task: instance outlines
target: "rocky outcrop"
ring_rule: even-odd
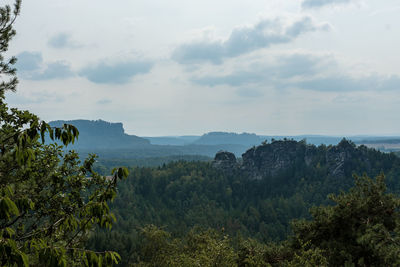
[[[283,172],[289,173],[293,173],[299,170],[322,168],[327,171],[325,173],[328,177],[337,178],[351,176],[353,166],[362,166],[363,170],[368,171],[371,167],[370,161],[367,154],[370,153],[368,149],[358,148],[350,141],[343,139],[337,146],[322,146],[318,147],[308,144],[304,141],[285,140],[275,141],[269,144],[264,144],[247,150],[242,156],[242,160],[239,165],[234,155],[228,152],[218,152],[212,164],[215,168],[222,169],[226,174],[231,168],[252,179],[261,179],[264,177],[274,177]]]
[[[276,141],[271,144],[267,144],[252,148],[242,155],[243,162],[241,168],[242,171],[251,177],[255,179],[259,179],[266,176],[273,176],[277,174],[282,170],[286,169],[294,164],[299,147],[298,142],[294,141]]]
[[[345,175],[345,165],[348,159],[350,159],[350,158],[354,151],[355,147],[353,146],[348,142],[344,140],[342,140],[337,146],[333,146],[328,149],[326,153],[326,161],[328,166],[328,171],[330,175],[330,176],[337,177],[344,177]]]
[[[214,161],[213,159],[212,165],[213,167],[221,170],[226,173],[231,173],[237,169],[238,167],[237,159],[233,153],[225,151],[219,151],[215,156]]]

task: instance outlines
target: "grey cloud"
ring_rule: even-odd
[[[110,64],[103,62],[97,64],[93,66],[89,66],[83,69],[78,74],[85,77],[92,82],[100,84],[124,84],[129,82],[134,76],[147,73],[152,69],[153,63],[146,61],[131,61],[129,62],[124,62],[120,63]]]
[[[245,88],[241,88],[236,91],[239,96],[251,98],[255,98],[265,95],[260,90]]]
[[[99,100],[95,103],[101,105],[106,105],[111,103],[113,102],[109,99],[102,99],[100,100]]]
[[[74,75],[68,63],[64,61],[57,61],[48,63],[44,63],[42,55],[40,52],[33,52],[25,51],[17,55],[17,62],[16,67],[19,72],[19,74],[22,78],[30,80],[43,80],[58,79],[62,79],[70,77]]]
[[[292,84],[292,86],[298,87],[303,89],[317,91],[363,91],[370,90],[379,91],[396,90],[400,90],[400,77],[395,75],[388,77],[373,75],[368,76],[359,78],[353,77],[346,75],[339,75],[335,76],[330,76],[323,78],[317,78]]]
[[[184,44],[175,49],[172,55],[172,59],[181,64],[186,64],[208,62],[215,64],[221,63],[223,59],[236,57],[262,48],[266,48],[274,44],[287,43],[293,40],[304,33],[320,30],[329,30],[329,24],[318,25],[309,17],[304,17],[299,20],[286,27],[280,19],[270,20],[264,20],[250,27],[245,27],[234,29],[228,39],[224,41],[203,41]]]
[[[385,79],[384,79],[380,86],[382,89],[391,90],[400,90],[400,77],[396,75],[393,75],[389,77]]]
[[[227,85],[236,87],[237,86],[256,84],[258,84],[263,81],[265,81],[266,76],[259,72],[246,72],[235,72],[231,74],[220,76],[207,76],[196,78],[192,78],[192,82],[200,85],[211,86],[211,87],[221,85]]]
[[[300,82],[292,84],[293,86],[308,90],[319,91],[358,91],[373,87],[373,85],[368,83],[367,80],[357,80],[351,77],[347,76],[332,76],[330,77],[318,78]]]
[[[111,64],[103,62],[98,63],[97,65],[89,66],[80,70],[78,74],[95,83],[116,84],[121,84],[129,82],[131,78],[139,74],[148,73],[154,64],[148,61],[128,61],[126,62]],[[16,66],[20,76],[24,79],[33,80],[40,80],[63,79],[77,75],[71,70],[69,63],[64,61],[44,62],[41,52],[30,52],[26,51],[21,53],[17,56],[18,60]]]
[[[191,78],[193,82],[200,85],[213,86],[223,85],[238,86],[272,83],[284,79],[299,78],[297,77],[303,78],[312,76],[318,73],[322,69],[326,69],[335,64],[329,57],[318,57],[313,55],[303,54],[295,54],[291,55],[278,56],[275,61],[267,63],[263,62],[260,64],[253,64],[245,69],[237,70],[229,74],[217,76],[215,75],[209,75]]]
[[[40,68],[42,63],[43,63],[43,59],[41,53],[37,52],[33,52],[25,51],[17,55],[17,60],[16,67],[18,71],[32,71],[36,70]]]
[[[291,54],[293,55],[283,56],[279,57],[277,61],[277,66],[271,66],[270,69],[275,72],[277,76],[283,78],[302,77],[314,75],[323,69],[329,68],[335,65],[334,61],[329,57],[320,57],[312,55],[306,54]]]
[[[254,85],[266,85],[273,86],[276,88],[298,88],[306,90],[325,92],[339,92],[362,91],[377,91],[400,90],[400,76],[383,77],[374,75],[358,78],[347,75],[334,75],[320,78],[316,77],[310,77],[305,80],[292,82],[283,77],[270,75],[263,75],[260,73],[238,73],[224,76],[210,76],[191,80],[200,85],[212,86],[223,85],[229,85],[235,87]]]
[[[309,8],[319,8],[330,5],[345,4],[347,4],[351,2],[353,0],[304,0],[301,6],[306,9]]]
[[[65,33],[60,33],[56,35],[49,39],[48,44],[50,46],[54,48],[60,49],[64,48],[68,48],[73,49],[81,47],[81,46],[71,40],[71,36],[69,34]]]
[[[328,56],[318,56],[306,54],[292,54],[277,57],[274,61],[267,63],[252,64],[224,75],[206,75],[199,77],[193,77],[192,82],[199,85],[212,87],[222,85],[226,85],[239,88],[237,92],[241,95],[247,91],[243,88],[252,88],[266,86],[270,86],[279,89],[297,88],[305,90],[328,92],[372,91],[377,91],[400,90],[400,76],[394,75],[390,76],[372,75],[361,77],[354,77],[348,74],[333,74],[338,72],[337,64],[334,59]]]
[[[15,94],[11,94],[7,95],[7,98],[10,103],[19,104],[30,104],[34,103],[39,104],[47,102],[55,102],[60,103],[66,101],[63,97],[55,95],[54,93],[42,92],[35,92],[35,94],[27,96],[21,95],[17,93]]]
[[[68,78],[74,76],[74,74],[70,68],[69,64],[67,62],[61,61],[57,61],[52,63],[47,64],[46,68],[41,72],[35,72],[31,77],[32,80],[42,80],[59,79],[63,79]]]
[[[181,64],[188,64],[195,63],[204,62],[208,61],[214,64],[218,64],[222,63],[222,59],[226,52],[224,48],[222,43],[218,42],[199,42],[197,43],[185,44],[181,46],[173,52],[172,58]]]
[[[304,18],[294,23],[286,29],[286,35],[290,37],[293,39],[299,36],[308,32],[312,32],[317,30],[321,30],[326,31],[330,30],[330,25],[326,23],[321,25],[317,26],[310,17],[304,17]]]

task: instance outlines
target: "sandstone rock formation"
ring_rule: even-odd
[[[212,166],[214,167],[222,170],[227,173],[231,173],[237,169],[238,167],[237,159],[233,153],[225,151],[219,151],[215,156],[214,161],[213,159]]]
[[[264,177],[274,177],[284,172],[288,173],[306,169],[321,169],[326,170],[324,174],[334,179],[338,179],[352,175],[352,167],[360,165],[360,163],[367,172],[371,167],[369,153],[373,153],[373,150],[369,150],[365,147],[357,148],[355,144],[350,141],[343,139],[338,145],[325,147],[324,145],[318,147],[308,144],[304,141],[284,140],[275,141],[251,148],[242,155],[242,160],[240,163],[232,153],[224,151],[218,152],[212,164],[216,168],[220,169],[226,173],[231,173],[235,172],[246,176],[250,179],[261,179]]]

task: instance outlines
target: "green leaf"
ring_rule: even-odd
[[[11,228],[7,227],[6,229],[5,227],[5,230],[7,233],[9,237],[11,237],[15,234],[15,230]]]
[[[24,253],[23,252],[19,252],[20,262],[22,262],[23,266],[27,267],[29,266],[29,262],[28,255],[27,255]]]
[[[0,205],[2,213],[4,211],[7,217],[14,215],[18,216],[20,214],[19,211],[18,207],[16,205],[10,198],[6,197],[2,198],[4,199],[1,199]]]

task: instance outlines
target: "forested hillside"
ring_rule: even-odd
[[[89,242],[90,246],[95,249],[115,249],[126,259],[133,253],[139,241],[138,234],[141,228],[148,224],[157,225],[177,237],[183,237],[195,226],[220,230],[232,237],[238,236],[251,237],[263,242],[285,240],[291,231],[290,221],[299,218],[309,218],[309,208],[314,205],[332,204],[326,195],[348,189],[354,185],[353,174],[361,174],[365,172],[372,177],[385,172],[389,191],[400,194],[400,159],[393,154],[385,154],[363,146],[357,147],[351,142],[343,140],[336,146],[317,146],[291,140],[277,141],[250,149],[243,156],[242,161],[236,161],[234,156],[226,152],[218,153],[213,162],[175,162],[155,168],[132,168],[128,179],[119,185],[118,196],[111,207],[118,219],[111,233],[97,231]]]

